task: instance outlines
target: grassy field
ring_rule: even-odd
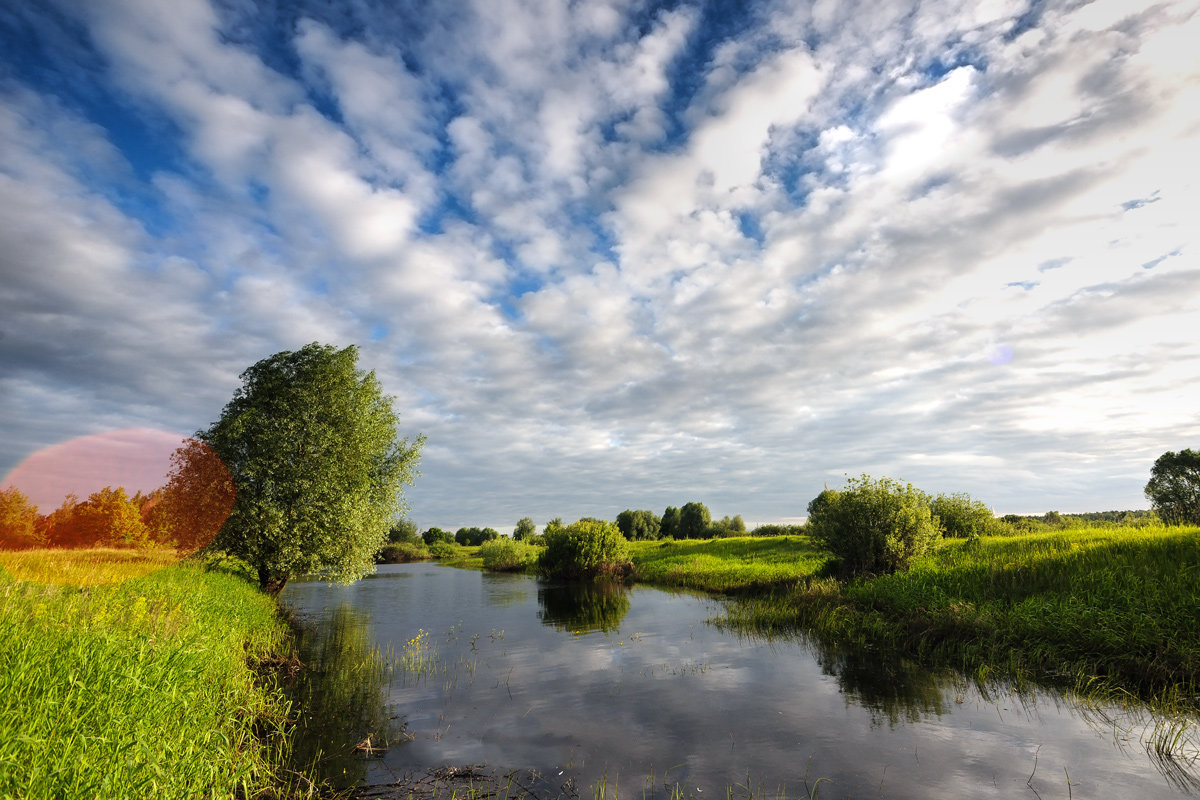
[[[804,536],[781,536],[777,537],[744,537],[704,540],[635,541],[630,543],[635,568],[634,579],[639,582],[729,594],[760,593],[788,589],[818,571],[829,556]]]
[[[46,584],[81,586],[93,586],[114,583],[140,577],[175,563],[179,559],[175,551],[169,548],[141,549],[92,548],[81,550],[43,549],[0,551],[0,568],[15,580]]]
[[[972,545],[963,540],[948,540],[906,572],[845,583],[817,577],[818,566],[810,548],[797,541],[795,581],[763,593],[739,596],[729,614],[729,623],[749,631],[772,632],[803,630],[834,644],[890,650],[977,674],[1036,679],[1131,693],[1200,709],[1200,528],[1082,529],[1061,532],[985,538]],[[739,590],[744,582],[737,575],[736,539],[709,542],[719,563],[705,568],[708,575],[731,575],[704,588]],[[744,572],[747,578],[760,573],[762,566],[748,559]],[[751,554],[765,545],[749,539],[741,545]]]
[[[4,564],[23,576],[40,575],[59,584],[14,579],[11,574],[0,575],[0,798],[215,798],[268,796],[290,780],[281,768],[287,707],[281,695],[256,677],[253,665],[285,644],[291,632],[278,616],[274,603],[241,577],[181,564],[164,567],[162,554],[139,560],[126,551],[56,552],[33,557],[5,555]]]

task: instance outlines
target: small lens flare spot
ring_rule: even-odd
[[[1010,363],[1014,354],[1012,347],[1005,343],[1000,343],[995,345],[988,350],[986,355],[987,359],[991,364],[999,366]]]
[[[146,574],[210,544],[234,507],[235,493],[232,476],[215,452],[202,442],[163,431],[138,428],[87,436],[48,447],[29,456],[0,482],[0,563],[17,580],[79,585],[114,582]]]

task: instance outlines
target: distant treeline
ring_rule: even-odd
[[[1159,515],[1152,510],[1131,510],[1117,511],[1110,511],[1064,514],[1052,510],[1042,515],[1019,515],[1011,514],[1000,517],[1000,521],[1010,526],[1017,532],[1036,532],[1077,527],[1138,527],[1160,523]]]
[[[168,546],[183,550],[194,550],[209,543],[229,509],[221,509],[212,520],[192,504],[182,506],[165,487],[146,494],[139,491],[130,496],[123,487],[107,486],[82,500],[69,494],[59,507],[49,514],[43,514],[15,486],[0,491],[0,549],[115,547],[120,548],[142,548],[154,546]]]

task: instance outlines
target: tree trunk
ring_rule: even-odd
[[[283,589],[288,581],[288,576],[285,574],[275,573],[269,570],[265,567],[258,567],[258,574],[261,590],[275,598]]]

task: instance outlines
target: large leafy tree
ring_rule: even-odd
[[[681,507],[679,514],[679,522],[678,537],[686,539],[701,539],[706,537],[711,520],[711,514],[708,508],[703,503],[692,501]]]
[[[1166,524],[1187,524],[1200,525],[1200,451],[1185,449],[1178,452],[1166,452],[1157,459],[1152,467],[1151,478],[1144,489],[1145,495],[1151,502],[1153,508]]]
[[[256,363],[241,375],[242,383],[214,425],[196,435],[221,458],[233,478],[237,496],[229,517],[213,545],[244,559],[256,569],[262,589],[276,595],[293,575],[319,571],[332,579],[349,582],[370,571],[375,554],[385,542],[392,522],[406,510],[402,489],[414,479],[423,437],[411,442],[399,436],[391,398],[383,394],[375,374],[357,368],[357,347],[340,348],[312,343],[297,351],[284,351]]]

